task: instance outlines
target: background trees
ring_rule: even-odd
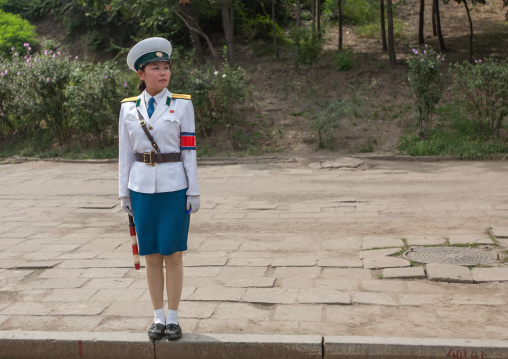
[[[192,94],[197,116],[197,129],[203,142],[200,154],[210,154],[212,148],[248,153],[278,150],[297,140],[311,146],[349,151],[371,151],[382,145],[391,132],[414,128],[405,121],[417,119],[417,136],[404,141],[408,154],[432,141],[441,126],[455,126],[459,129],[468,128],[465,124],[474,112],[475,130],[463,135],[470,140],[473,132],[480,149],[505,137],[506,103],[502,101],[506,61],[483,67],[489,56],[501,59],[507,55],[508,28],[498,15],[507,0],[456,0],[463,8],[462,17],[451,11],[456,6],[437,0],[407,2],[400,0],[337,0],[7,0],[0,0],[0,10],[16,13],[1,17],[7,20],[6,30],[14,29],[14,19],[25,26],[14,32],[2,31],[0,45],[4,53],[0,60],[0,156],[3,141],[17,136],[60,141],[53,147],[80,140],[85,146],[113,146],[118,99],[125,94],[132,95],[137,81],[134,73],[123,72],[125,54],[136,41],[151,36],[163,36],[171,39],[173,47],[171,91]],[[443,76],[450,63],[433,63],[444,51],[451,63],[469,58],[474,67],[455,68],[453,76]],[[57,77],[46,52],[72,54],[72,63],[61,60],[63,77]],[[38,90],[23,103],[24,112],[13,106],[15,94]],[[410,55],[407,45],[424,55],[428,45],[441,50],[430,59]],[[481,89],[483,94],[465,110],[470,88]],[[493,93],[496,99],[487,109],[470,110]],[[496,90],[488,86],[487,70],[496,74]],[[376,79],[375,91],[369,96],[362,89]],[[45,39],[32,32],[29,21],[49,37]],[[89,97],[108,100],[94,102],[95,107],[86,105]],[[448,127],[440,132],[441,140],[454,131]],[[483,15],[496,19],[496,23],[488,24]],[[499,6],[494,17],[492,2]],[[473,42],[473,22],[475,36],[482,40]],[[48,26],[58,28],[58,37]],[[489,143],[481,147],[488,133]],[[458,106],[452,98],[462,99]],[[441,146],[431,145],[432,152]],[[32,49],[22,46],[29,42]],[[469,74],[454,76],[461,71]]]

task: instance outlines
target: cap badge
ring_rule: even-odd
[[[156,52],[156,56],[159,57],[163,57],[163,56],[162,52]]]

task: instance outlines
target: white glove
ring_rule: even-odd
[[[188,212],[190,209],[190,213],[194,213],[198,211],[200,207],[200,197],[198,196],[187,196],[187,201],[186,208]]]
[[[121,206],[124,211],[128,214],[132,216],[133,215],[132,210],[131,200],[130,197],[121,197]]]

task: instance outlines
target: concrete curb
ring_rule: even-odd
[[[324,336],[324,358],[330,359],[428,359],[449,358],[500,359],[504,359],[508,358],[508,341],[488,340],[450,339],[424,338],[370,337],[330,336]]]
[[[189,358],[256,359],[266,358],[287,359],[313,358],[342,359],[436,359],[446,358],[503,359],[508,358],[508,341],[486,340],[371,337],[337,336],[301,335],[209,334],[184,334],[183,338],[175,341],[161,340],[151,344],[145,333],[105,332],[53,332],[31,331],[0,331],[0,358],[28,358],[32,359],[45,358],[112,358],[174,358],[185,359]]]
[[[188,359],[208,358],[237,359],[262,359],[266,358],[289,359],[322,359],[322,337],[317,335],[262,335],[248,334],[244,335],[234,334],[189,334],[184,336],[181,340],[173,341],[163,340],[155,342],[155,357],[158,359],[162,358],[167,359],[171,358]]]
[[[143,333],[131,333],[119,332],[113,333],[91,332],[54,332],[32,331],[0,331],[0,358],[20,359],[25,358],[35,359],[68,358],[94,358],[123,359],[155,358],[153,344],[147,340],[147,335]]]
[[[347,157],[365,160],[396,161],[417,162],[435,162],[458,161],[504,161],[508,160],[508,155],[501,154],[494,156],[490,159],[482,160],[465,160],[450,156],[426,156],[416,157],[404,155],[374,155],[357,154],[347,155],[337,154],[337,156],[314,156],[304,157],[308,160],[317,161],[327,161],[339,158],[343,158]],[[255,156],[251,157],[199,157],[197,160],[199,165],[209,166],[220,165],[249,164],[264,163],[297,162],[296,157],[302,158],[302,156]],[[49,162],[76,163],[95,163],[93,164],[115,163],[119,162],[117,158],[103,159],[90,159],[86,160],[80,159],[46,158],[16,157],[0,159],[0,165],[5,164],[14,164],[28,162],[48,161]]]

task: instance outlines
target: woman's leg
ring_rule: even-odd
[[[154,310],[160,309],[164,307],[163,303],[164,281],[163,260],[163,256],[160,254],[145,255],[146,273],[149,292],[152,303]]]
[[[146,272],[148,287],[154,311],[154,323],[148,330],[148,336],[152,339],[159,339],[164,336],[165,328],[165,316],[163,303],[164,281],[163,260],[163,256],[160,254],[145,255]]]
[[[176,252],[173,254],[168,256],[164,256],[164,260],[166,268],[166,281],[168,301],[168,309],[177,311],[178,309],[182,291],[183,283],[183,265],[182,252]]]

